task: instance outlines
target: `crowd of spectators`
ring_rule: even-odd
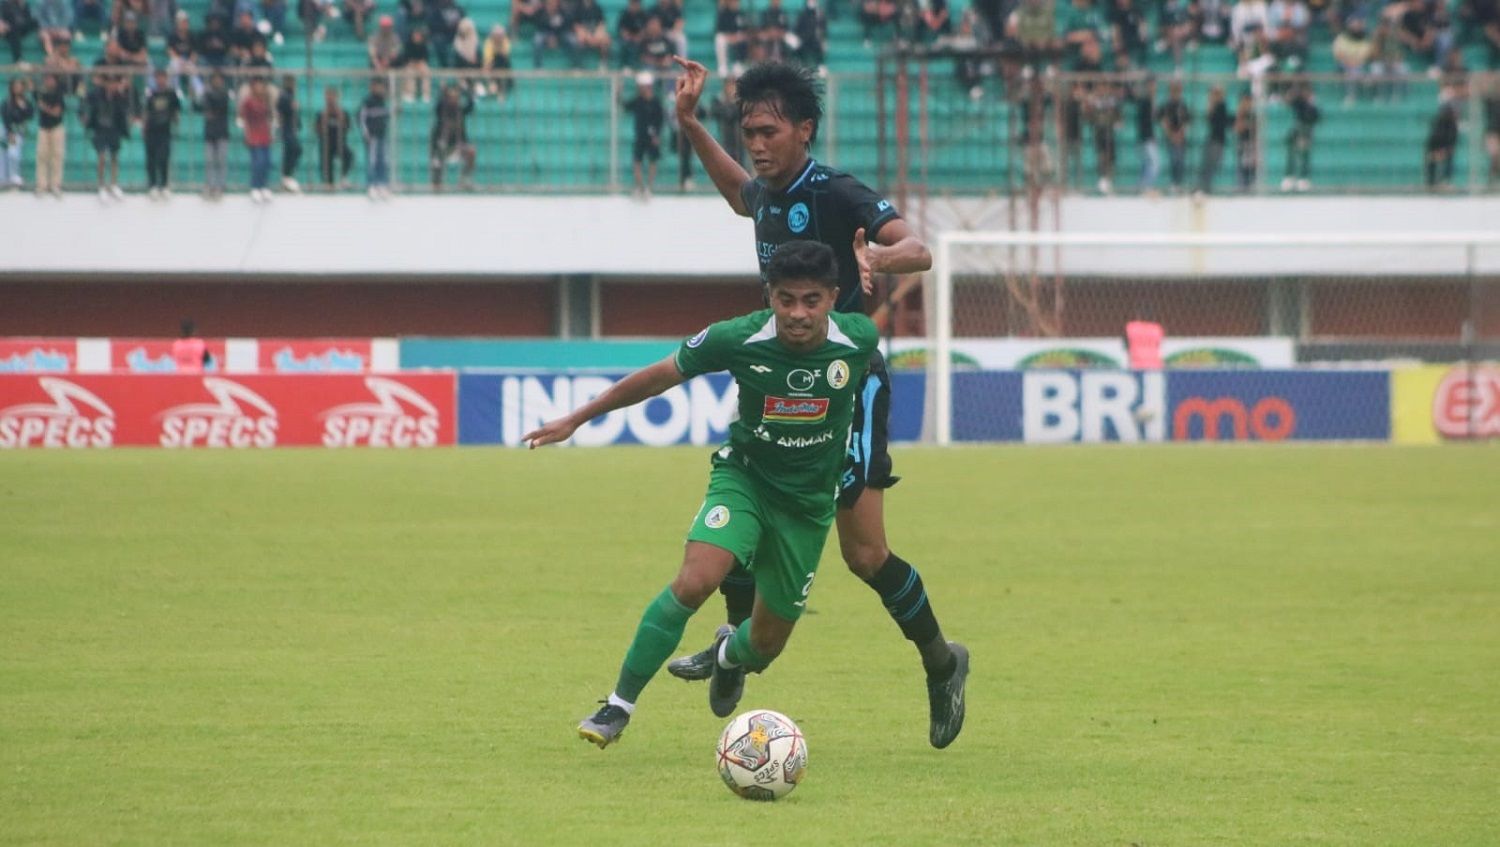
[[[511,0],[507,17],[484,28],[455,0],[253,0],[209,0],[198,24],[172,0],[0,0],[0,36],[16,62],[34,40],[45,55],[39,73],[12,80],[5,95],[0,185],[22,186],[21,149],[35,121],[36,190],[47,194],[60,192],[68,110],[73,108],[96,156],[97,187],[103,200],[119,199],[119,151],[137,129],[146,154],[147,193],[158,200],[170,195],[172,149],[184,111],[201,115],[205,196],[223,196],[234,137],[247,148],[253,199],[271,199],[274,147],[281,147],[280,189],[296,193],[304,125],[293,78],[275,79],[274,48],[285,43],[288,16],[295,13],[309,39],[324,40],[336,25],[363,42],[369,68],[392,76],[373,81],[348,111],[339,88],[328,88],[311,126],[318,154],[317,182],[326,187],[346,186],[359,149],[371,198],[389,197],[392,101],[430,103],[429,179],[438,191],[456,166],[458,186],[471,187],[479,154],[466,125],[480,100],[505,99],[515,90],[512,38],[530,44],[532,63],[643,72],[652,89],[626,98],[637,135],[633,150],[638,194],[649,193],[663,149],[678,155],[678,186],[691,188],[691,157],[675,129],[671,82],[675,56],[690,54],[683,0],[627,0],[611,19],[597,0]],[[1084,144],[1092,147],[1097,190],[1114,191],[1121,129],[1129,122],[1140,154],[1139,190],[1210,193],[1226,156],[1240,188],[1257,185],[1261,146],[1256,104],[1268,97],[1290,113],[1281,186],[1290,192],[1310,188],[1315,131],[1323,115],[1312,87],[1300,79],[1313,48],[1324,45],[1343,78],[1344,101],[1403,99],[1406,72],[1425,72],[1440,80],[1442,96],[1421,156],[1429,184],[1440,188],[1450,177],[1464,112],[1453,104],[1468,96],[1463,44],[1480,44],[1489,68],[1500,67],[1500,0],[975,0],[955,15],[947,0],[837,0],[794,0],[795,11],[771,0],[715,0],[710,63],[724,80],[724,95],[705,106],[732,153],[739,139],[732,104],[733,76],[744,64],[781,57],[820,67],[826,62],[828,14],[851,14],[868,42],[880,39],[953,51],[958,76],[977,99],[991,78],[1025,114],[1017,137],[1043,170],[1044,123],[1055,99],[1065,166],[1080,183]],[[1208,92],[1207,100],[1189,103],[1174,79],[1160,101],[1149,68],[1187,70],[1208,44],[1230,55],[1246,90]],[[1492,180],[1500,176],[1500,91],[1481,97]],[[1082,79],[1057,95],[1042,81],[1055,71],[1117,76]],[[72,51],[74,43],[98,41],[98,62],[86,69]],[[467,72],[438,90],[434,103],[434,68]],[[709,32],[706,18],[693,24],[694,33]],[[155,49],[161,66],[147,73]]]
[[[199,27],[173,0],[0,0],[0,34],[19,65],[28,41],[35,38],[45,56],[38,73],[12,81],[3,107],[5,155],[0,157],[0,186],[23,185],[19,164],[25,127],[37,120],[37,193],[60,194],[66,141],[66,109],[73,108],[97,158],[97,186],[102,200],[120,200],[119,152],[138,128],[147,154],[147,192],[154,200],[170,197],[171,145],[184,110],[201,115],[205,196],[216,200],[226,190],[231,134],[236,129],[248,152],[252,198],[261,203],[271,199],[272,144],[279,139],[282,150],[281,189],[296,193],[302,126],[294,79],[273,83],[276,61],[270,50],[285,43],[289,0],[209,0]],[[431,103],[434,67],[469,72],[442,89],[432,110],[430,177],[433,190],[440,190],[450,165],[458,165],[460,187],[471,187],[478,154],[468,135],[467,120],[482,97],[507,98],[514,89],[512,38],[528,38],[536,68],[556,52],[572,67],[621,68],[655,73],[654,94],[670,96],[674,56],[688,56],[687,23],[681,0],[629,1],[611,24],[598,0],[512,0],[508,23],[494,22],[485,35],[457,0],[400,0],[386,13],[372,0],[298,0],[294,8],[308,38],[322,42],[340,19],[365,46],[370,69],[393,75],[399,90],[387,92],[384,79],[374,83],[352,119],[335,87],[328,89],[315,121],[320,182],[329,187],[345,186],[355,158],[351,141],[357,131],[365,154],[367,187],[373,199],[389,197],[389,98]],[[766,58],[796,58],[821,67],[826,54],[827,22],[817,0],[806,0],[794,16],[773,0],[756,16],[739,10],[739,0],[721,0],[714,22],[714,44],[722,74]],[[93,68],[84,68],[72,46],[94,39],[101,45]],[[159,50],[160,66],[148,74],[153,47]],[[684,154],[680,182],[691,185]],[[673,144],[687,150],[674,131]]]

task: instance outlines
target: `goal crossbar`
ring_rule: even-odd
[[[1287,249],[1360,247],[1383,248],[1463,248],[1466,264],[1472,273],[1479,249],[1500,248],[1500,231],[1410,233],[1396,232],[1202,233],[970,231],[949,231],[938,233],[934,246],[931,340],[934,348],[929,360],[932,424],[928,435],[940,445],[952,442],[952,378],[954,249],[960,247],[1045,248],[1250,248]]]

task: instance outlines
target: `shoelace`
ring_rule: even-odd
[[[621,717],[628,717],[628,713],[621,707],[611,704],[606,700],[600,700],[599,703],[603,704],[602,708],[597,711],[592,720],[596,723],[604,724],[613,723]]]

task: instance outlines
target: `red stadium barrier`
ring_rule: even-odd
[[[124,446],[264,448],[279,446],[376,447],[427,447],[455,443],[456,382],[453,373],[390,376],[302,375],[187,376],[183,375],[0,375],[0,448],[79,448]]]

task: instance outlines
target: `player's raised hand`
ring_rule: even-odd
[[[673,61],[685,71],[677,78],[675,92],[675,108],[680,121],[684,118],[696,120],[696,110],[708,76],[707,68],[702,64],[674,54]]]
[[[523,440],[528,444],[528,448],[532,449],[549,444],[563,442],[572,436],[578,425],[572,421],[571,417],[563,417],[548,422],[523,436]]]
[[[856,230],[853,240],[853,249],[860,276],[860,283],[862,291],[865,295],[873,295],[873,287],[870,262],[870,253],[877,245],[870,245],[865,236],[865,229],[861,227]]]

